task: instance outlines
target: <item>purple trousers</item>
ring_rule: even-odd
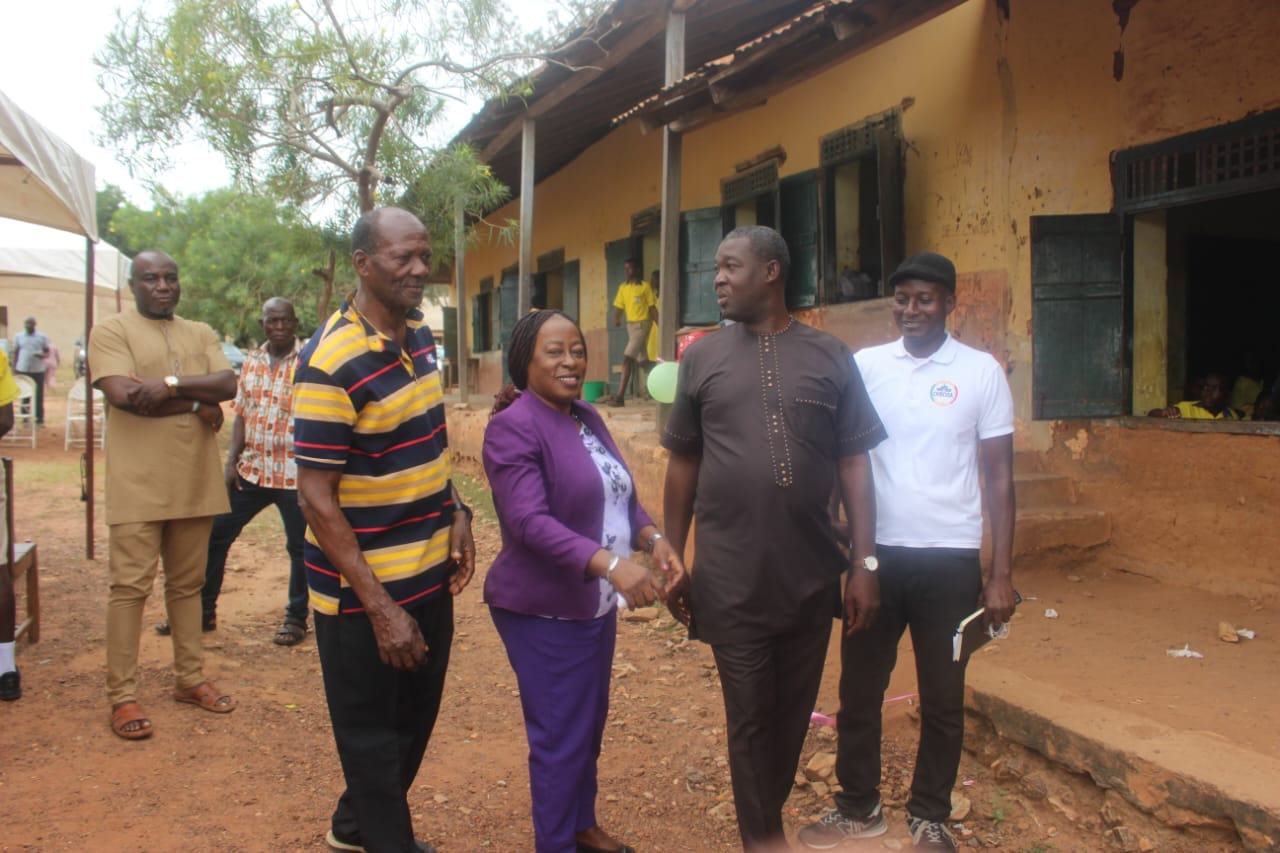
[[[527,615],[491,607],[492,617],[517,678],[529,747],[529,766],[535,840],[537,853],[575,853],[575,834],[596,825],[597,765],[607,713],[612,662],[616,639],[616,611],[592,620],[560,620]]]

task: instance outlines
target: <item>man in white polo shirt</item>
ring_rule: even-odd
[[[954,264],[942,255],[924,251],[907,259],[888,279],[893,291],[893,316],[903,336],[892,343],[860,350],[854,357],[873,403],[890,437],[870,451],[877,507],[876,536],[881,605],[877,621],[869,630],[843,637],[837,772],[843,790],[836,797],[836,809],[800,832],[799,839],[809,849],[833,849],[849,839],[878,836],[887,830],[879,795],[882,704],[904,629],[911,628],[921,707],[921,736],[906,817],[916,849],[956,850],[946,825],[962,750],[965,663],[952,661],[952,638],[958,622],[983,605],[988,626],[997,629],[1012,617],[1015,605],[1011,577],[1015,501],[1012,476],[1013,406],[1005,372],[992,356],[962,344],[946,332],[946,319],[956,306]],[[983,534],[982,491],[991,523],[992,563],[985,585],[978,557]],[[986,485],[980,489],[979,468]]]

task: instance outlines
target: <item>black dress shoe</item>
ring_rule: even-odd
[[[0,700],[7,701],[14,701],[20,698],[22,694],[19,671],[15,669],[14,671],[0,675]]]
[[[580,842],[575,842],[576,849],[576,853],[637,853],[630,845],[623,844],[614,850],[607,850],[599,848]]]

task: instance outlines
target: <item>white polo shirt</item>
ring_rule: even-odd
[[[979,472],[979,441],[1013,433],[1014,417],[1011,393],[1003,369],[991,355],[962,344],[949,335],[938,350],[926,359],[917,359],[906,351],[902,340],[860,350],[854,357],[869,394],[889,437],[870,451],[876,494],[876,542],[881,545],[913,547],[980,548],[983,526]]]

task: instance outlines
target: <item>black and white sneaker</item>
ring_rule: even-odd
[[[957,851],[957,846],[952,836],[943,822],[931,821],[909,816],[908,820],[910,835],[915,849],[947,851]]]
[[[825,814],[821,819],[800,830],[797,837],[800,842],[806,849],[825,850],[833,849],[850,840],[877,837],[887,832],[887,824],[879,802],[868,816],[855,818],[842,814],[838,809],[834,809]]]

